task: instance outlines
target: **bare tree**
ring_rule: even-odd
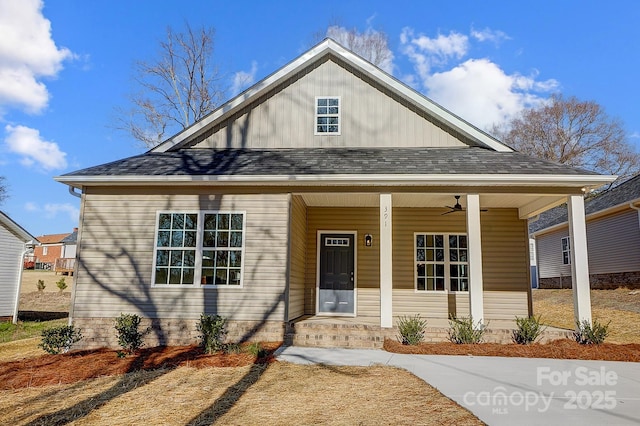
[[[138,92],[130,96],[131,106],[130,110],[119,109],[118,113],[120,125],[118,127],[127,131],[136,139],[148,147],[152,147],[162,142],[165,137],[189,126],[214,110],[224,98],[225,92],[221,85],[221,76],[217,68],[213,63],[214,39],[215,29],[204,27],[194,30],[187,24],[185,32],[176,33],[169,27],[167,31],[167,40],[159,43],[159,56],[151,62],[139,61],[135,63],[135,81],[139,88]]]
[[[619,175],[621,181],[637,173],[640,165],[640,155],[632,144],[628,142],[622,123],[608,115],[602,106],[592,101],[581,101],[574,97],[565,98],[561,95],[553,95],[544,106],[523,110],[519,116],[502,126],[494,126],[492,132],[504,142],[519,151],[535,157],[549,160],[602,173]]]
[[[348,29],[337,23],[328,26],[326,31],[317,32],[312,37],[314,44],[319,42],[326,37],[333,39],[344,47],[348,49],[389,73],[393,72],[393,62],[394,56],[388,45],[388,37],[385,32],[371,28],[367,28],[364,32],[360,32],[355,28]]]
[[[4,176],[0,176],[0,204],[2,204],[9,196],[7,190],[6,178]]]

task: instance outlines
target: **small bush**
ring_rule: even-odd
[[[205,352],[209,354],[224,350],[224,341],[227,333],[226,326],[226,318],[218,315],[212,315],[201,314],[200,320],[196,327],[201,334],[199,335],[200,343]]]
[[[242,347],[239,343],[233,342],[229,343],[224,344],[224,346],[223,351],[228,354],[238,354],[242,352]]]
[[[82,339],[82,335],[80,330],[76,329],[72,326],[61,326],[55,327],[42,331],[42,342],[38,345],[49,354],[56,354],[68,352],[72,345]]]
[[[62,276],[60,280],[56,282],[56,285],[59,289],[60,293],[62,293],[67,287],[64,276],[63,278]]]
[[[459,344],[474,344],[481,343],[486,327],[485,325],[478,323],[476,328],[474,324],[472,317],[463,317],[459,318],[452,316],[449,320],[450,327],[449,332],[449,340],[454,343]]]
[[[540,321],[541,317],[539,315],[537,318],[533,316],[520,318],[516,316],[516,321],[517,329],[513,331],[513,340],[515,343],[524,345],[532,343],[543,333],[546,327],[542,325]]]
[[[417,315],[411,317],[407,316],[400,317],[397,324],[399,335],[398,337],[403,345],[418,345],[424,338],[427,321],[422,319],[418,313]]]
[[[253,342],[248,345],[246,349],[249,354],[258,358],[263,358],[267,355],[268,351],[264,348],[263,348],[259,342]]]
[[[143,341],[144,335],[148,332],[149,328],[143,331],[139,330],[141,319],[137,314],[125,314],[121,313],[119,317],[115,319],[115,327],[118,339],[118,343],[129,355],[135,352],[143,346]]]
[[[44,280],[41,280],[41,279],[37,281],[37,290],[40,292],[42,292],[46,287]]]
[[[575,340],[580,344],[586,345],[603,343],[607,336],[610,322],[605,325],[594,319],[592,326],[586,319],[581,322],[576,322],[577,328],[578,328],[574,333]]]

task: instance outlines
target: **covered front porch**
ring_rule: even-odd
[[[309,329],[341,328],[353,331],[359,328],[382,339],[388,335],[395,338],[395,327],[398,316],[419,314],[428,320],[435,338],[446,338],[449,316],[471,316],[478,327],[489,323],[491,329],[507,331],[496,334],[511,334],[514,319],[532,314],[529,268],[528,219],[563,202],[569,203],[572,246],[571,258],[575,271],[574,302],[576,319],[591,321],[583,195],[580,188],[496,188],[469,193],[469,188],[426,188],[421,192],[400,187],[386,193],[373,188],[345,191],[334,189],[330,193],[302,192],[292,194],[290,222],[290,260],[286,318],[292,330]],[[327,262],[322,252],[336,251],[326,246],[346,246],[352,244],[352,263],[340,270],[336,258]],[[439,248],[420,247],[424,239],[434,235],[444,241],[441,258],[419,257],[426,251],[438,252]],[[332,261],[337,271],[330,271],[338,284],[323,286],[327,267]],[[454,206],[456,195],[460,195],[461,210],[452,211],[447,206]],[[453,262],[453,241],[461,245],[455,249],[457,258]],[[345,292],[352,299],[340,299]]]

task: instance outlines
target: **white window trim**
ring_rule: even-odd
[[[561,238],[561,257],[562,265],[571,265],[571,240],[569,236],[566,236]],[[567,245],[568,249],[564,251],[564,243],[565,239],[567,241]],[[565,259],[564,254],[567,253],[567,263],[565,263]]]
[[[342,105],[341,96],[316,96],[314,103],[314,135],[319,136],[340,136],[342,129]],[[319,99],[338,99],[338,132],[318,132],[318,123],[317,125],[318,114],[317,110],[318,106],[317,104]]]
[[[167,210],[157,211],[154,228],[154,240],[152,270],[151,285],[152,288],[191,288],[214,289],[239,289],[244,287],[244,273],[245,257],[246,235],[246,224],[247,216],[246,211],[238,210],[188,210]],[[243,214],[243,220],[241,254],[240,279],[240,284],[236,285],[222,284],[224,285],[208,284],[201,284],[202,272],[202,254],[203,250],[204,218],[204,214]],[[156,269],[158,234],[158,226],[160,214],[198,214],[195,254],[194,279],[194,284],[155,284],[156,273]]]
[[[466,264],[468,269],[469,261],[463,262],[451,262],[449,259],[449,235],[463,236],[467,236],[467,252],[469,249],[469,243],[468,234],[464,232],[414,232],[413,239],[413,250],[414,286],[414,293],[425,294],[423,293],[436,294],[469,294],[469,290],[451,290],[451,279],[449,266],[452,264]],[[417,285],[418,276],[417,271],[417,266],[418,262],[417,257],[416,235],[443,235],[445,243],[445,261],[437,263],[443,263],[445,267],[444,269],[445,289],[443,290],[418,290]],[[467,277],[468,283],[468,287],[470,287],[470,277]]]

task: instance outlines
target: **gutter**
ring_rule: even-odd
[[[14,303],[14,310],[12,322],[13,324],[17,324],[18,318],[18,313],[21,288],[25,257],[28,251],[29,247],[34,245],[34,240],[24,243],[24,248],[20,258],[19,270],[18,275],[18,281],[17,290]]]
[[[638,211],[638,216],[639,226],[640,228],[640,207],[635,206],[633,201],[629,203],[629,207],[634,210]]]

